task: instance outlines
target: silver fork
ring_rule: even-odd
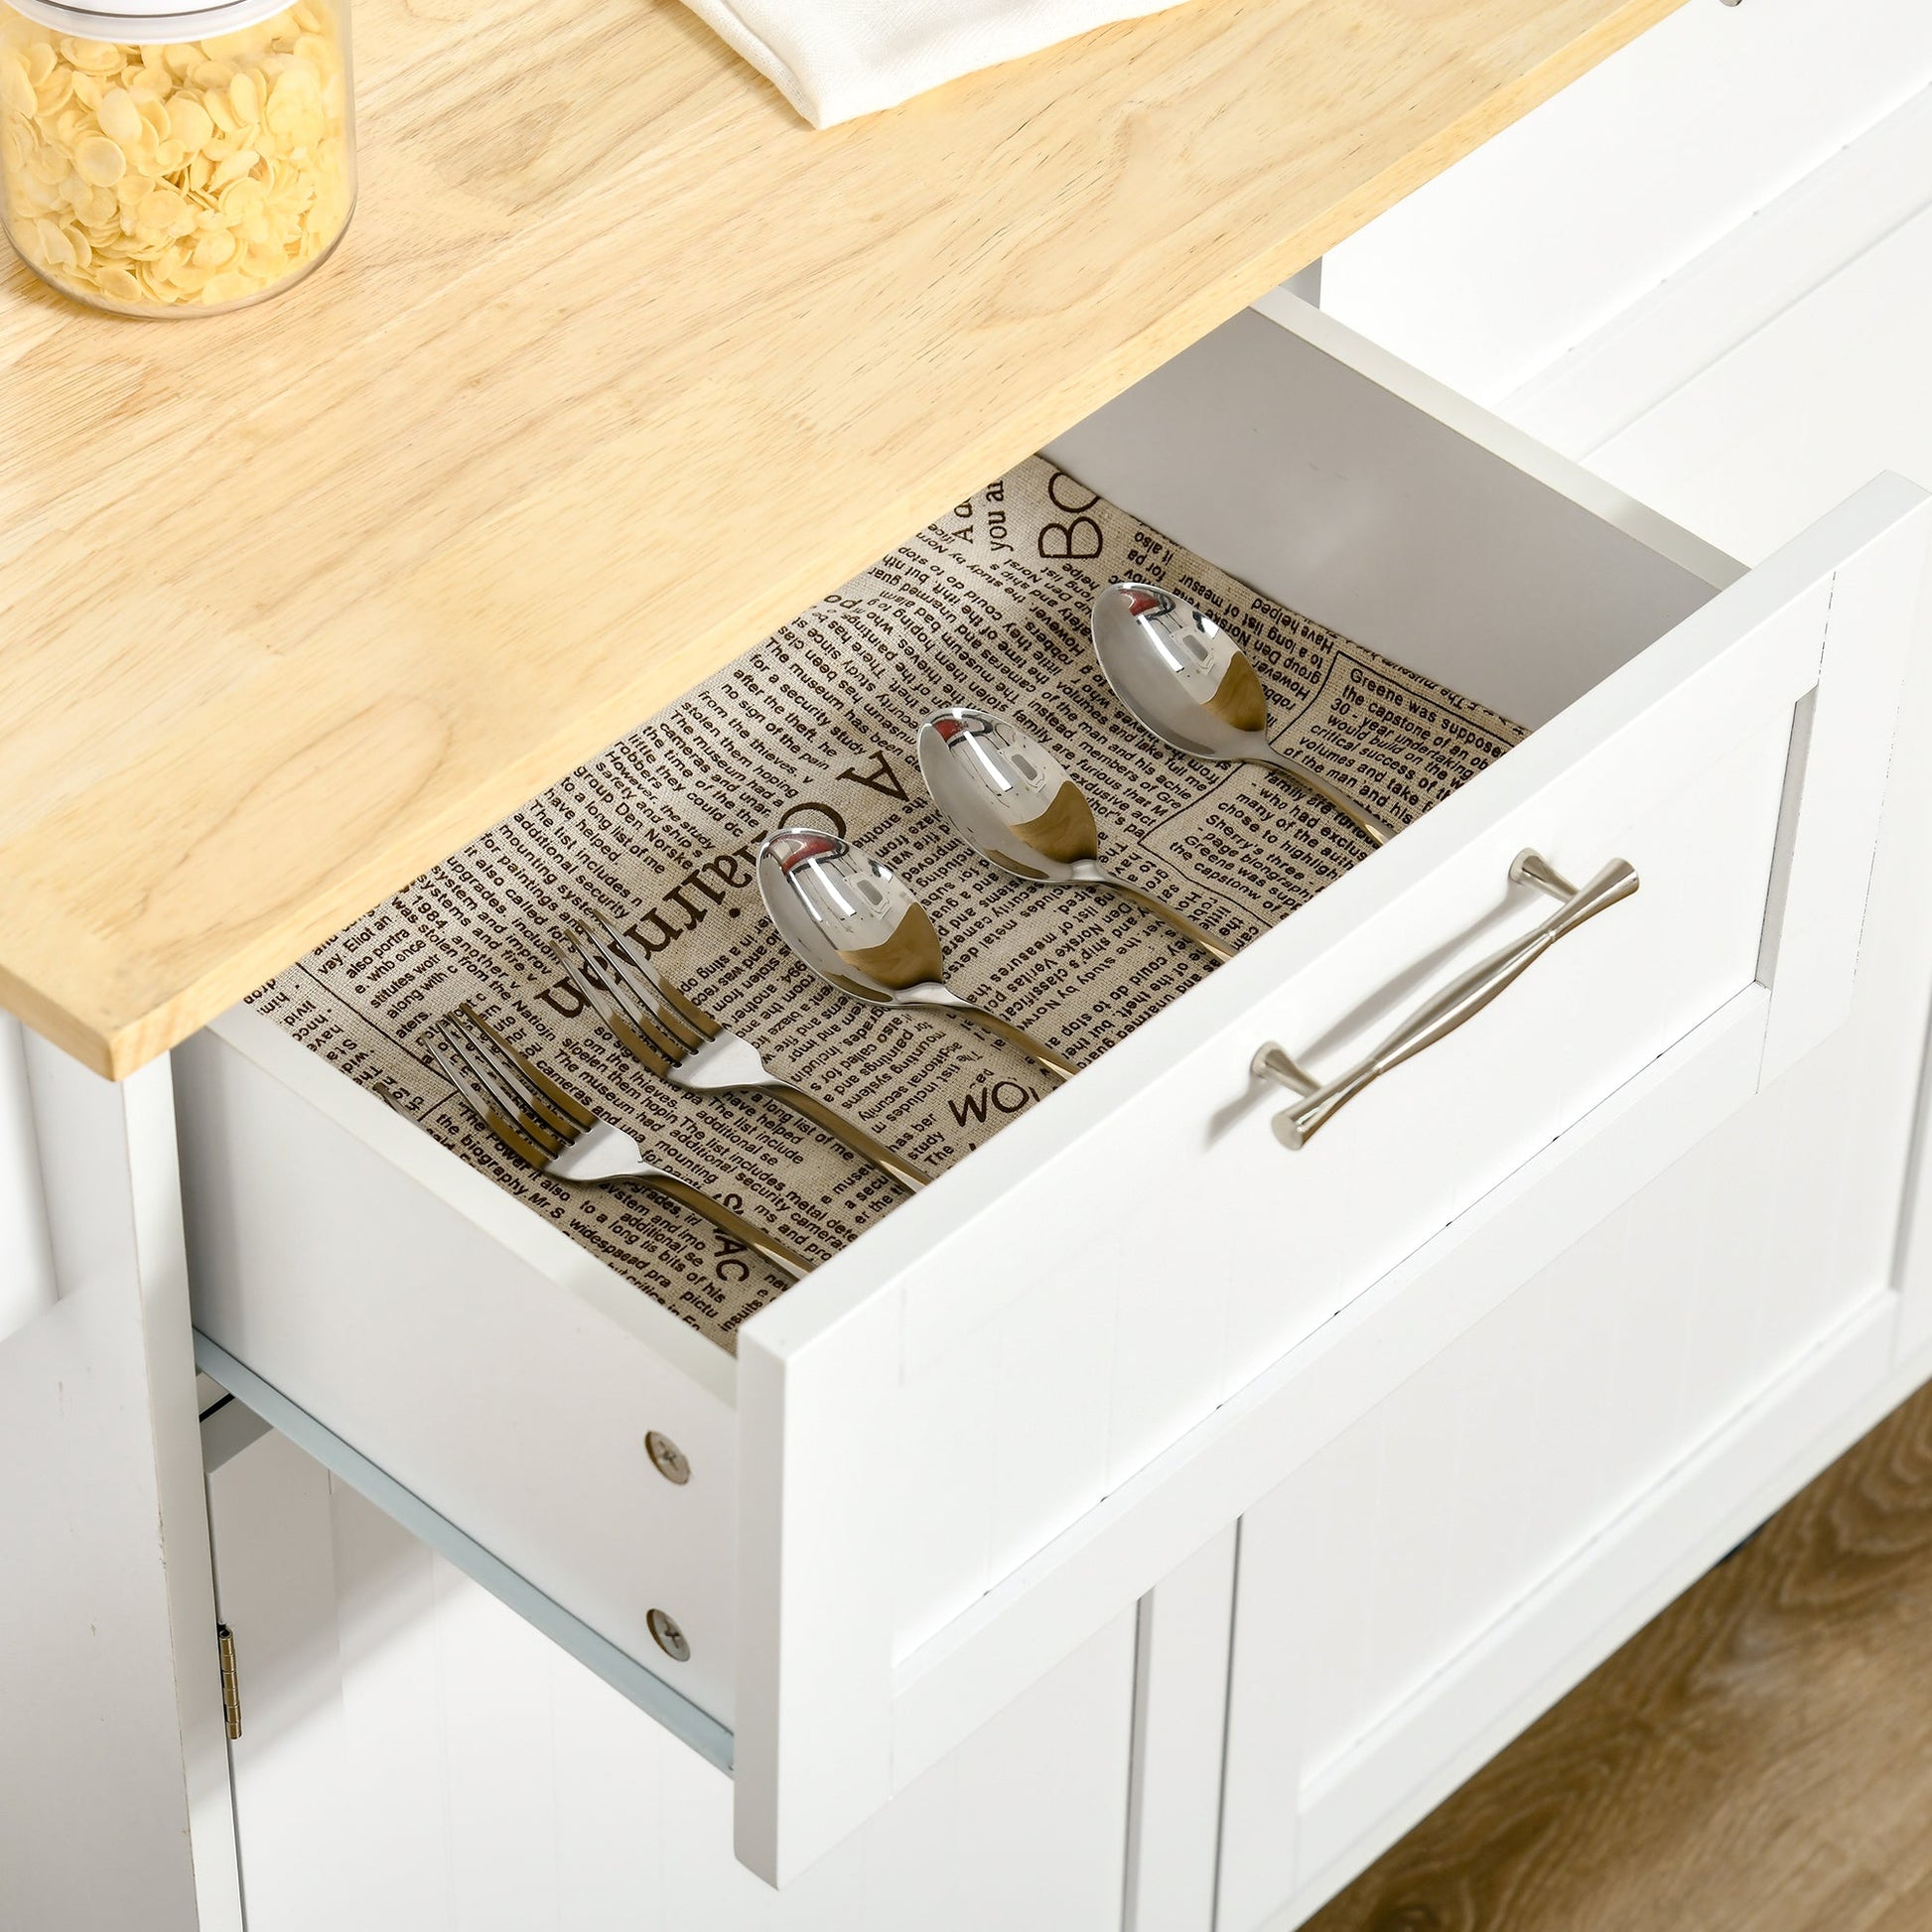
[[[632,1180],[694,1212],[794,1279],[802,1278],[814,1264],[695,1187],[646,1160],[634,1139],[603,1121],[561,1087],[465,1002],[425,1034],[425,1043],[442,1072],[481,1120],[508,1151],[536,1170],[574,1182],[594,1184]]]
[[[696,1004],[669,978],[633,957],[612,926],[574,923],[569,943],[552,952],[579,991],[622,1044],[652,1072],[691,1092],[758,1091],[778,1099],[844,1143],[849,1148],[913,1191],[927,1185],[929,1176],[813,1094],[771,1074],[756,1048]]]

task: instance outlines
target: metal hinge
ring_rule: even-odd
[[[242,1736],[242,1723],[234,1640],[229,1627],[223,1623],[216,1625],[222,1699],[227,1737],[231,1742]]]

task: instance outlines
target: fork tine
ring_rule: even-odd
[[[654,1009],[629,980],[614,969],[608,948],[599,928],[582,921],[572,924],[573,942],[589,976],[601,984],[604,1000],[615,1004],[634,1028],[649,1030],[660,1050],[668,1050],[674,1059],[680,1056],[676,1041],[660,1038],[661,1030],[654,1027]]]
[[[558,1114],[533,1104],[532,1094],[458,1011],[445,1016],[442,1023],[443,1038],[454,1055],[527,1137],[556,1154],[577,1139],[577,1131]]]
[[[490,1089],[524,1133],[544,1145],[554,1141],[558,1152],[573,1143],[580,1133],[572,1120],[548,1105],[521,1079],[517,1070],[475,1026],[470,1017],[460,1011],[445,1017],[446,1035],[454,1051]]]
[[[631,956],[622,934],[605,921],[599,940],[602,951],[610,961],[613,970],[622,978],[635,997],[648,1002],[661,1030],[669,1032],[688,1050],[703,1046],[713,1033],[693,1026],[665,996],[662,982],[651,969]]]
[[[515,1047],[466,1001],[459,1009],[478,1031],[551,1108],[573,1125],[572,1138],[597,1126],[597,1116],[560,1086],[533,1061]]]
[[[639,1029],[624,1006],[594,973],[583,949],[574,943],[551,945],[548,950],[572,984],[622,1045],[659,1077],[668,1077],[672,1063]]]
[[[425,1030],[422,1035],[422,1042],[441,1072],[472,1110],[481,1116],[489,1104],[486,1094],[480,1099],[478,1089],[473,1086],[467,1070],[458,1063],[441,1037],[442,1023],[438,1022]]]
[[[445,1061],[446,1072],[450,1061],[454,1062],[473,1089],[482,1092],[489,1105],[514,1115],[523,1112],[524,1095],[487,1056],[482,1054],[455,1013],[444,1015],[437,1023],[436,1033],[449,1059]]]
[[[636,972],[653,988],[667,1008],[678,1014],[707,1040],[716,1038],[723,1030],[720,1023],[686,994],[669,975],[659,972],[643,961],[630,961]]]
[[[633,1024],[672,1064],[681,1062],[692,1049],[705,1043],[702,1036],[693,1038],[670,1024],[665,1011],[634,978],[629,963],[614,944],[617,936],[607,924],[598,929],[587,925],[578,927],[580,943],[592,968],[633,1016]]]
[[[423,1034],[423,1042],[434,1061],[473,1113],[510,1153],[539,1171],[546,1167],[558,1149],[544,1147],[523,1134],[491,1104],[486,1087],[479,1091],[465,1066],[458,1061],[442,1037],[441,1023]]]

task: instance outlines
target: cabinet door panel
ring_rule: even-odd
[[[209,1478],[218,1587],[239,1655],[245,1725],[233,1748],[240,1853],[252,1932],[900,1932],[913,1924],[931,1932],[1116,1932],[1121,1923],[1135,1640],[1132,1612],[1113,1622],[781,1895],[733,1862],[730,1781],[279,1435],[268,1434],[220,1465]]]

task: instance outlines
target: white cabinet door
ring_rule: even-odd
[[[1845,1089],[1815,1118],[1801,1088],[1773,1093],[1705,1142],[1336,1440],[1242,1519],[1219,1891],[1219,1932],[1282,1931],[1328,1896],[1628,1635],[1837,1449],[1840,1428],[1887,1378],[1897,1311],[1886,1281],[1891,1226],[1848,1219],[1845,1140],[1863,1145],[1860,1096]]]
[[[233,1753],[238,1838],[250,1932],[1118,1932],[1123,1905],[1135,1638],[1133,1613],[1114,1620],[970,1742],[930,1769],[845,1845],[780,1895],[733,1861],[730,1781],[277,1434],[268,1434],[213,1470],[209,1484],[220,1612],[235,1636],[244,1723]]]

